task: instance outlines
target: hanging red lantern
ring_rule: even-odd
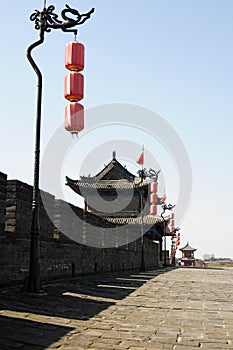
[[[156,193],[158,189],[158,183],[156,182],[152,182],[150,185],[150,190],[152,193]]]
[[[77,72],[69,72],[65,77],[65,81],[64,94],[65,98],[70,101],[80,101],[82,98],[83,100],[84,90],[84,78],[82,74]]]
[[[174,212],[171,212],[170,217],[172,219],[174,219]]]
[[[75,71],[82,71],[84,68],[84,45],[77,41],[71,41],[73,42],[69,42],[66,46],[65,57],[65,66],[68,70]]]
[[[84,129],[84,106],[76,102],[72,102],[65,106],[65,129],[70,132],[75,133],[79,132]]]
[[[157,205],[150,205],[150,215],[157,215]]]
[[[174,220],[170,220],[170,225],[173,226],[174,226]]]
[[[153,204],[157,204],[157,200],[158,198],[156,193],[152,193],[150,196],[150,203]]]
[[[174,226],[172,226],[174,225],[170,226],[170,232],[173,233],[174,231]]]

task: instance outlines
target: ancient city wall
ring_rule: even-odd
[[[53,223],[49,218],[46,211],[41,201],[40,206],[40,222],[41,230],[40,251],[41,277],[44,279],[49,279],[79,275],[109,272],[132,269],[139,269],[141,265],[141,261],[142,243],[140,238],[135,241],[120,247],[110,248],[96,248],[90,247],[84,244],[79,244],[65,236],[62,232],[63,225],[72,228],[72,222],[66,220],[67,203],[61,200],[58,200],[52,195],[43,191],[43,198],[46,198],[46,207],[54,218]],[[0,285],[7,285],[18,281],[23,281],[28,272],[30,239],[32,186],[17,180],[7,180],[7,175],[0,172],[0,281]],[[76,229],[80,231],[84,243],[90,233],[90,224],[95,232],[104,233],[104,229],[97,225],[99,218],[93,215],[83,213],[82,209],[69,204],[76,215],[88,222],[87,228],[83,220]],[[144,253],[145,267],[148,269],[157,267],[159,263],[159,246],[144,236]],[[132,231],[137,230],[133,226]]]

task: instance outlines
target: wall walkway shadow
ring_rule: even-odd
[[[143,285],[147,281],[162,273],[169,271],[169,269],[160,269],[152,272],[132,273],[127,272],[93,276],[82,277],[73,279],[60,281],[59,283],[52,283],[45,286],[44,291],[48,294],[41,296],[31,294],[23,293],[18,289],[4,289],[0,291],[0,309],[44,315],[49,316],[80,320],[90,319],[112,305],[118,300],[125,298],[136,289]]]
[[[43,324],[35,321],[28,320],[12,317],[0,316],[0,350],[21,349],[32,349],[37,350],[44,349],[55,343],[64,336],[75,328],[70,327],[58,325],[54,324],[44,323]]]

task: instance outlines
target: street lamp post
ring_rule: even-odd
[[[145,271],[144,251],[144,217],[143,208],[143,189],[139,190],[141,189],[137,188],[140,200],[139,209],[139,210],[141,214],[141,256],[140,271]],[[141,182],[142,184],[145,177],[144,176],[144,172],[142,168],[142,171],[139,171],[139,174],[141,178],[140,184]]]
[[[23,290],[29,292],[40,292],[40,275],[39,252],[39,239],[40,235],[39,214],[39,184],[40,162],[40,145],[41,123],[42,89],[42,75],[37,65],[33,59],[31,54],[33,49],[40,45],[44,42],[45,32],[51,32],[52,29],[60,29],[65,32],[72,32],[76,37],[77,33],[77,29],[72,28],[83,23],[88,19],[94,11],[94,7],[88,12],[84,14],[80,14],[78,10],[70,8],[68,5],[61,11],[61,20],[58,19],[58,15],[54,12],[55,6],[51,5],[46,8],[46,0],[44,0],[43,11],[34,10],[36,11],[30,16],[30,20],[35,22],[35,29],[39,31],[39,39],[28,47],[27,52],[27,57],[31,65],[37,76],[37,96],[36,119],[35,148],[34,165],[34,179],[33,186],[32,209],[31,236],[30,249],[29,275],[25,279]],[[75,16],[77,18],[67,17],[71,15]]]
[[[171,210],[176,206],[174,205],[168,204],[168,206],[166,203],[162,204],[163,213],[162,211],[161,216],[163,220],[163,229],[164,245],[164,259],[163,266],[166,267],[167,267],[166,250],[166,221],[163,215],[164,215],[165,211],[167,210]]]
[[[142,189],[140,195],[141,205],[140,203],[141,207],[141,265],[140,269],[141,271],[145,271],[145,267],[144,246],[144,216],[143,209],[144,211],[143,204],[143,191]]]
[[[145,271],[145,265],[144,238],[144,204],[143,199],[144,191],[142,188],[141,191],[138,189],[140,198],[140,202],[141,220],[141,262],[140,271]],[[147,172],[146,168],[142,168],[142,169],[138,171],[139,176],[141,179],[140,183],[143,183],[143,180],[147,178],[145,177],[148,177],[156,182],[157,182],[159,173],[160,173],[160,170],[156,171],[150,168],[148,172]]]

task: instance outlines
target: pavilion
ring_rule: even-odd
[[[116,158],[116,152],[113,152],[112,160],[98,173],[94,176],[81,176],[79,180],[74,180],[66,176],[66,183],[74,192],[83,197],[84,201],[84,213],[98,217],[98,226],[101,221],[104,228],[110,224],[116,227],[121,227],[125,226],[125,234],[131,236],[139,233],[139,236],[143,236],[148,238],[159,245],[160,262],[162,259],[162,244],[164,233],[164,219],[159,215],[150,215],[150,185],[154,180],[145,176],[136,176],[127,170]],[[165,216],[166,236],[172,236],[168,228],[170,216]],[[164,204],[162,198],[158,198],[158,205]],[[131,237],[128,239],[132,241]]]

